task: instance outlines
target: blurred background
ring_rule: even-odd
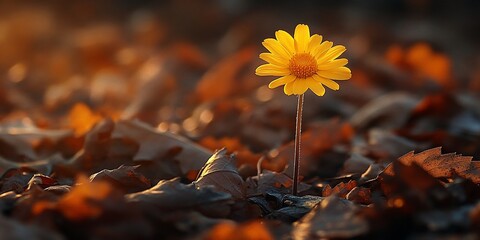
[[[407,141],[406,148],[422,149],[440,145],[449,150],[480,157],[478,138],[480,134],[478,95],[480,88],[480,2],[473,0],[446,1],[414,0],[289,1],[219,0],[122,1],[114,0],[82,1],[27,1],[1,0],[0,6],[0,122],[2,129],[33,127],[47,129],[72,129],[77,136],[82,136],[97,122],[104,118],[121,119],[141,119],[161,131],[179,133],[210,148],[226,146],[234,150],[245,150],[249,154],[267,152],[293,140],[296,99],[284,95],[281,89],[270,90],[266,86],[272,78],[255,76],[254,69],[262,63],[257,54],[265,51],[261,44],[263,39],[274,36],[276,30],[282,29],[292,33],[298,23],[309,24],[312,33],[322,34],[325,39],[347,46],[346,56],[353,74],[352,80],[340,82],[340,92],[329,91],[321,99],[308,92],[306,97],[304,121],[308,130],[310,124],[337,119],[350,125],[364,140],[355,141],[359,147],[383,138],[370,132],[373,128],[395,133],[395,137]]]

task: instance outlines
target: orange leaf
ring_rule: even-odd
[[[416,154],[412,151],[397,159],[399,161],[408,166],[412,165],[412,163],[416,163],[433,176],[439,178],[451,178],[457,175],[469,179],[475,183],[480,183],[480,162],[472,161],[472,157],[468,156],[464,156],[455,153],[441,154],[441,147],[436,147]],[[392,163],[384,170],[384,174],[390,175],[394,175]]]
[[[273,239],[273,237],[268,230],[261,222],[255,221],[256,222],[251,222],[238,225],[229,222],[216,225],[210,232],[205,239],[210,240],[245,240],[269,240]]]
[[[93,113],[89,107],[83,103],[76,103],[70,111],[68,116],[69,126],[74,129],[75,135],[80,136],[84,134],[90,130],[92,126],[102,119],[100,115]]]

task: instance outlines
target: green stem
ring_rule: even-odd
[[[304,95],[305,94],[298,95],[297,111],[296,120],[295,144],[293,170],[293,181],[292,194],[296,196],[298,193],[299,176],[300,156],[301,133],[301,126],[303,109]]]

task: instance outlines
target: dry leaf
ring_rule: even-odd
[[[153,187],[142,192],[125,195],[126,199],[130,202],[147,203],[165,211],[189,210],[194,209],[199,211],[209,216],[227,216],[230,212],[230,205],[231,196],[229,193],[221,192],[210,186],[197,187],[193,184],[186,185],[181,183],[179,177],[171,180],[161,180]]]
[[[319,204],[309,213],[302,218],[297,224],[293,231],[293,239],[297,239],[342,238],[350,238],[359,236],[366,233],[369,229],[369,224],[366,220],[355,214],[360,209],[350,201],[334,197],[328,197]]]
[[[68,219],[74,221],[80,221],[88,219],[94,219],[99,217],[103,213],[105,205],[99,203],[103,202],[107,202],[107,198],[111,196],[114,192],[114,191],[109,183],[102,181],[91,183],[87,177],[80,175],[77,180],[77,185],[71,189],[68,193],[64,195],[56,202],[49,200],[36,201],[32,207],[33,214],[38,215],[50,210],[57,210]],[[112,199],[108,199],[108,201],[112,201]]]
[[[195,185],[199,187],[210,185],[215,186],[218,190],[229,193],[236,199],[244,199],[246,190],[245,187],[245,183],[239,174],[237,169],[235,165],[235,155],[226,155],[227,150],[225,148],[215,152],[210,158],[200,172],[198,177],[196,181],[195,180]]]
[[[354,187],[345,197],[346,199],[358,204],[362,204],[367,205],[371,203],[371,192],[369,188],[359,187]]]
[[[480,183],[480,162],[472,161],[472,157],[468,156],[463,156],[455,153],[443,154],[441,152],[441,147],[437,147],[416,154],[412,151],[399,158],[398,161],[408,166],[414,163],[416,163],[433,176],[437,178],[452,178],[457,175],[469,179],[477,184]],[[391,163],[383,172],[388,175],[393,175],[393,167]]]
[[[209,151],[193,143],[187,139],[180,136],[165,132],[159,132],[153,128],[139,121],[119,121],[115,126],[115,128],[112,134],[112,139],[131,139],[140,146],[137,152],[133,157],[133,161],[160,161],[157,159],[169,155],[167,154],[172,154],[180,169],[180,174],[186,174],[188,171],[201,169],[211,154]]]
[[[28,183],[28,185],[27,190],[33,187],[34,186],[38,186],[42,188],[47,188],[57,184],[59,183],[54,179],[48,176],[47,176],[40,174],[34,174]]]
[[[334,195],[341,198],[345,198],[348,193],[357,186],[357,182],[353,180],[348,181],[347,183],[341,182],[338,184],[333,188],[330,187],[330,185],[327,185],[322,191],[322,195],[323,197],[327,197],[331,195]]]
[[[101,171],[90,176],[90,181],[107,181],[111,183],[116,187],[123,188],[126,192],[130,193],[135,192],[142,191],[151,187],[151,182],[147,179],[141,174],[135,171],[140,166],[126,166],[122,165],[114,170],[109,170],[105,169]]]
[[[292,185],[294,180],[288,176],[284,173],[280,173],[264,170],[260,175],[248,178],[246,181],[248,195],[254,195],[259,193],[264,194],[269,190],[275,189],[275,191],[286,193],[291,193]],[[306,190],[312,187],[306,183],[300,182],[298,187],[298,191],[301,192]]]
[[[95,204],[101,201],[105,201],[106,198],[113,193],[111,185],[106,182],[101,181],[95,182],[91,182],[84,176],[80,176],[77,181],[78,185],[71,189],[70,192],[63,196],[58,202],[56,206],[61,213],[67,218],[71,220],[79,220],[95,218],[101,215],[104,210],[102,205]]]

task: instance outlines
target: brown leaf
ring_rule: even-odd
[[[366,205],[371,203],[371,191],[369,188],[359,187],[355,187],[346,195],[346,199],[358,204],[364,204]]]
[[[433,207],[452,207],[455,203],[455,197],[445,187],[439,180],[431,175],[415,162],[412,162],[409,166],[399,161],[394,161],[391,165],[393,169],[393,175],[389,175],[389,173],[381,173],[378,178],[381,189],[388,200],[387,205],[394,208],[402,209],[402,214],[413,214],[421,210],[430,209]]]
[[[299,221],[293,231],[293,238],[296,239],[343,238],[350,238],[362,235],[369,230],[369,225],[366,219],[364,219],[357,215],[358,207],[348,200],[342,199],[335,197],[329,197],[325,199]]]
[[[415,163],[422,167],[426,171],[433,176],[437,178],[451,178],[457,175],[469,179],[477,184],[480,183],[480,162],[472,161],[472,157],[468,156],[464,156],[455,153],[441,154],[441,147],[437,147],[416,154],[412,151],[397,159],[399,161],[408,166]],[[393,167],[391,163],[383,172],[388,175],[393,175]]]
[[[137,152],[133,157],[133,161],[152,161],[165,156],[172,154],[174,159],[177,163],[180,170],[180,174],[185,174],[192,170],[198,170],[204,165],[211,153],[202,147],[193,143],[187,139],[180,136],[165,132],[159,132],[146,124],[139,121],[119,121],[115,126],[115,128],[112,134],[112,139],[131,139],[140,146]]]
[[[127,201],[150,204],[165,211],[186,210],[195,209],[209,216],[227,216],[230,212],[229,203],[230,205],[231,195],[227,193],[218,191],[211,186],[206,186],[198,187],[193,184],[186,185],[181,183],[179,178],[168,180],[161,180],[156,185],[151,188],[141,192],[125,195]]]
[[[229,155],[231,156],[226,155],[227,150],[224,148],[214,153],[207,162],[200,172],[198,177],[196,181],[195,180],[195,185],[200,187],[210,185],[214,186],[221,191],[229,193],[236,199],[244,199],[246,190],[245,187],[245,183],[239,174],[237,169],[235,165],[235,155]]]
[[[91,218],[95,218],[101,215],[103,211],[103,207],[94,203],[105,200],[113,191],[111,185],[106,182],[101,181],[90,183],[85,176],[81,176],[77,181],[78,185],[71,189],[71,191],[65,195],[58,201],[57,206],[60,211],[63,215],[69,219],[74,220],[79,220]]]
[[[28,185],[27,190],[31,188],[33,186],[39,186],[42,188],[47,188],[57,184],[57,181],[51,177],[40,174],[35,174],[30,180],[28,183]]]
[[[91,182],[100,180],[107,181],[111,183],[115,186],[125,189],[129,193],[141,191],[147,189],[151,186],[151,182],[147,179],[141,174],[135,171],[140,166],[126,166],[122,165],[114,170],[109,170],[105,169],[101,171],[90,176],[90,180]]]
[[[112,202],[109,198],[115,194],[115,191],[109,183],[104,181],[90,182],[86,176],[80,175],[77,180],[77,185],[59,199],[58,202],[46,200],[35,202],[32,208],[33,214],[38,215],[48,210],[54,210],[58,211],[69,220],[78,221],[98,218],[105,210],[104,204],[99,204],[102,202]]]
[[[51,173],[52,169],[52,165],[53,165],[63,160],[59,155],[55,155],[47,159],[32,161],[33,162],[22,163],[14,162],[0,157],[0,174],[4,175],[8,173],[9,170],[14,170],[23,169],[29,172],[38,172],[43,174],[47,174]]]
[[[248,178],[246,182],[248,195],[263,194],[268,190],[273,188],[277,191],[287,193],[291,193],[292,183],[293,185],[293,179],[288,176],[284,173],[280,173],[264,170],[264,172],[257,176],[252,177]],[[299,193],[312,187],[306,183],[300,182],[298,187]]]
[[[114,128],[114,123],[111,119],[107,118],[101,121],[94,126],[85,136],[85,140],[83,148],[71,159],[66,163],[58,167],[57,171],[64,175],[66,174],[66,170],[70,170],[67,175],[76,175],[75,170],[79,170],[87,171],[95,168],[102,163],[108,159],[109,153],[109,148],[111,144],[111,135]]]
[[[0,189],[1,193],[7,192],[9,191],[13,191],[17,193],[21,193],[22,192],[27,188],[29,180],[33,177],[34,173],[27,171],[23,171],[20,169],[10,169],[4,173],[0,181],[0,185],[1,187]]]
[[[331,186],[329,185],[323,189],[322,194],[323,197],[327,197],[333,194],[334,195],[341,198],[345,198],[348,193],[354,188],[357,187],[357,182],[353,180],[348,181],[347,183],[341,182],[338,184],[333,188],[329,187]]]

